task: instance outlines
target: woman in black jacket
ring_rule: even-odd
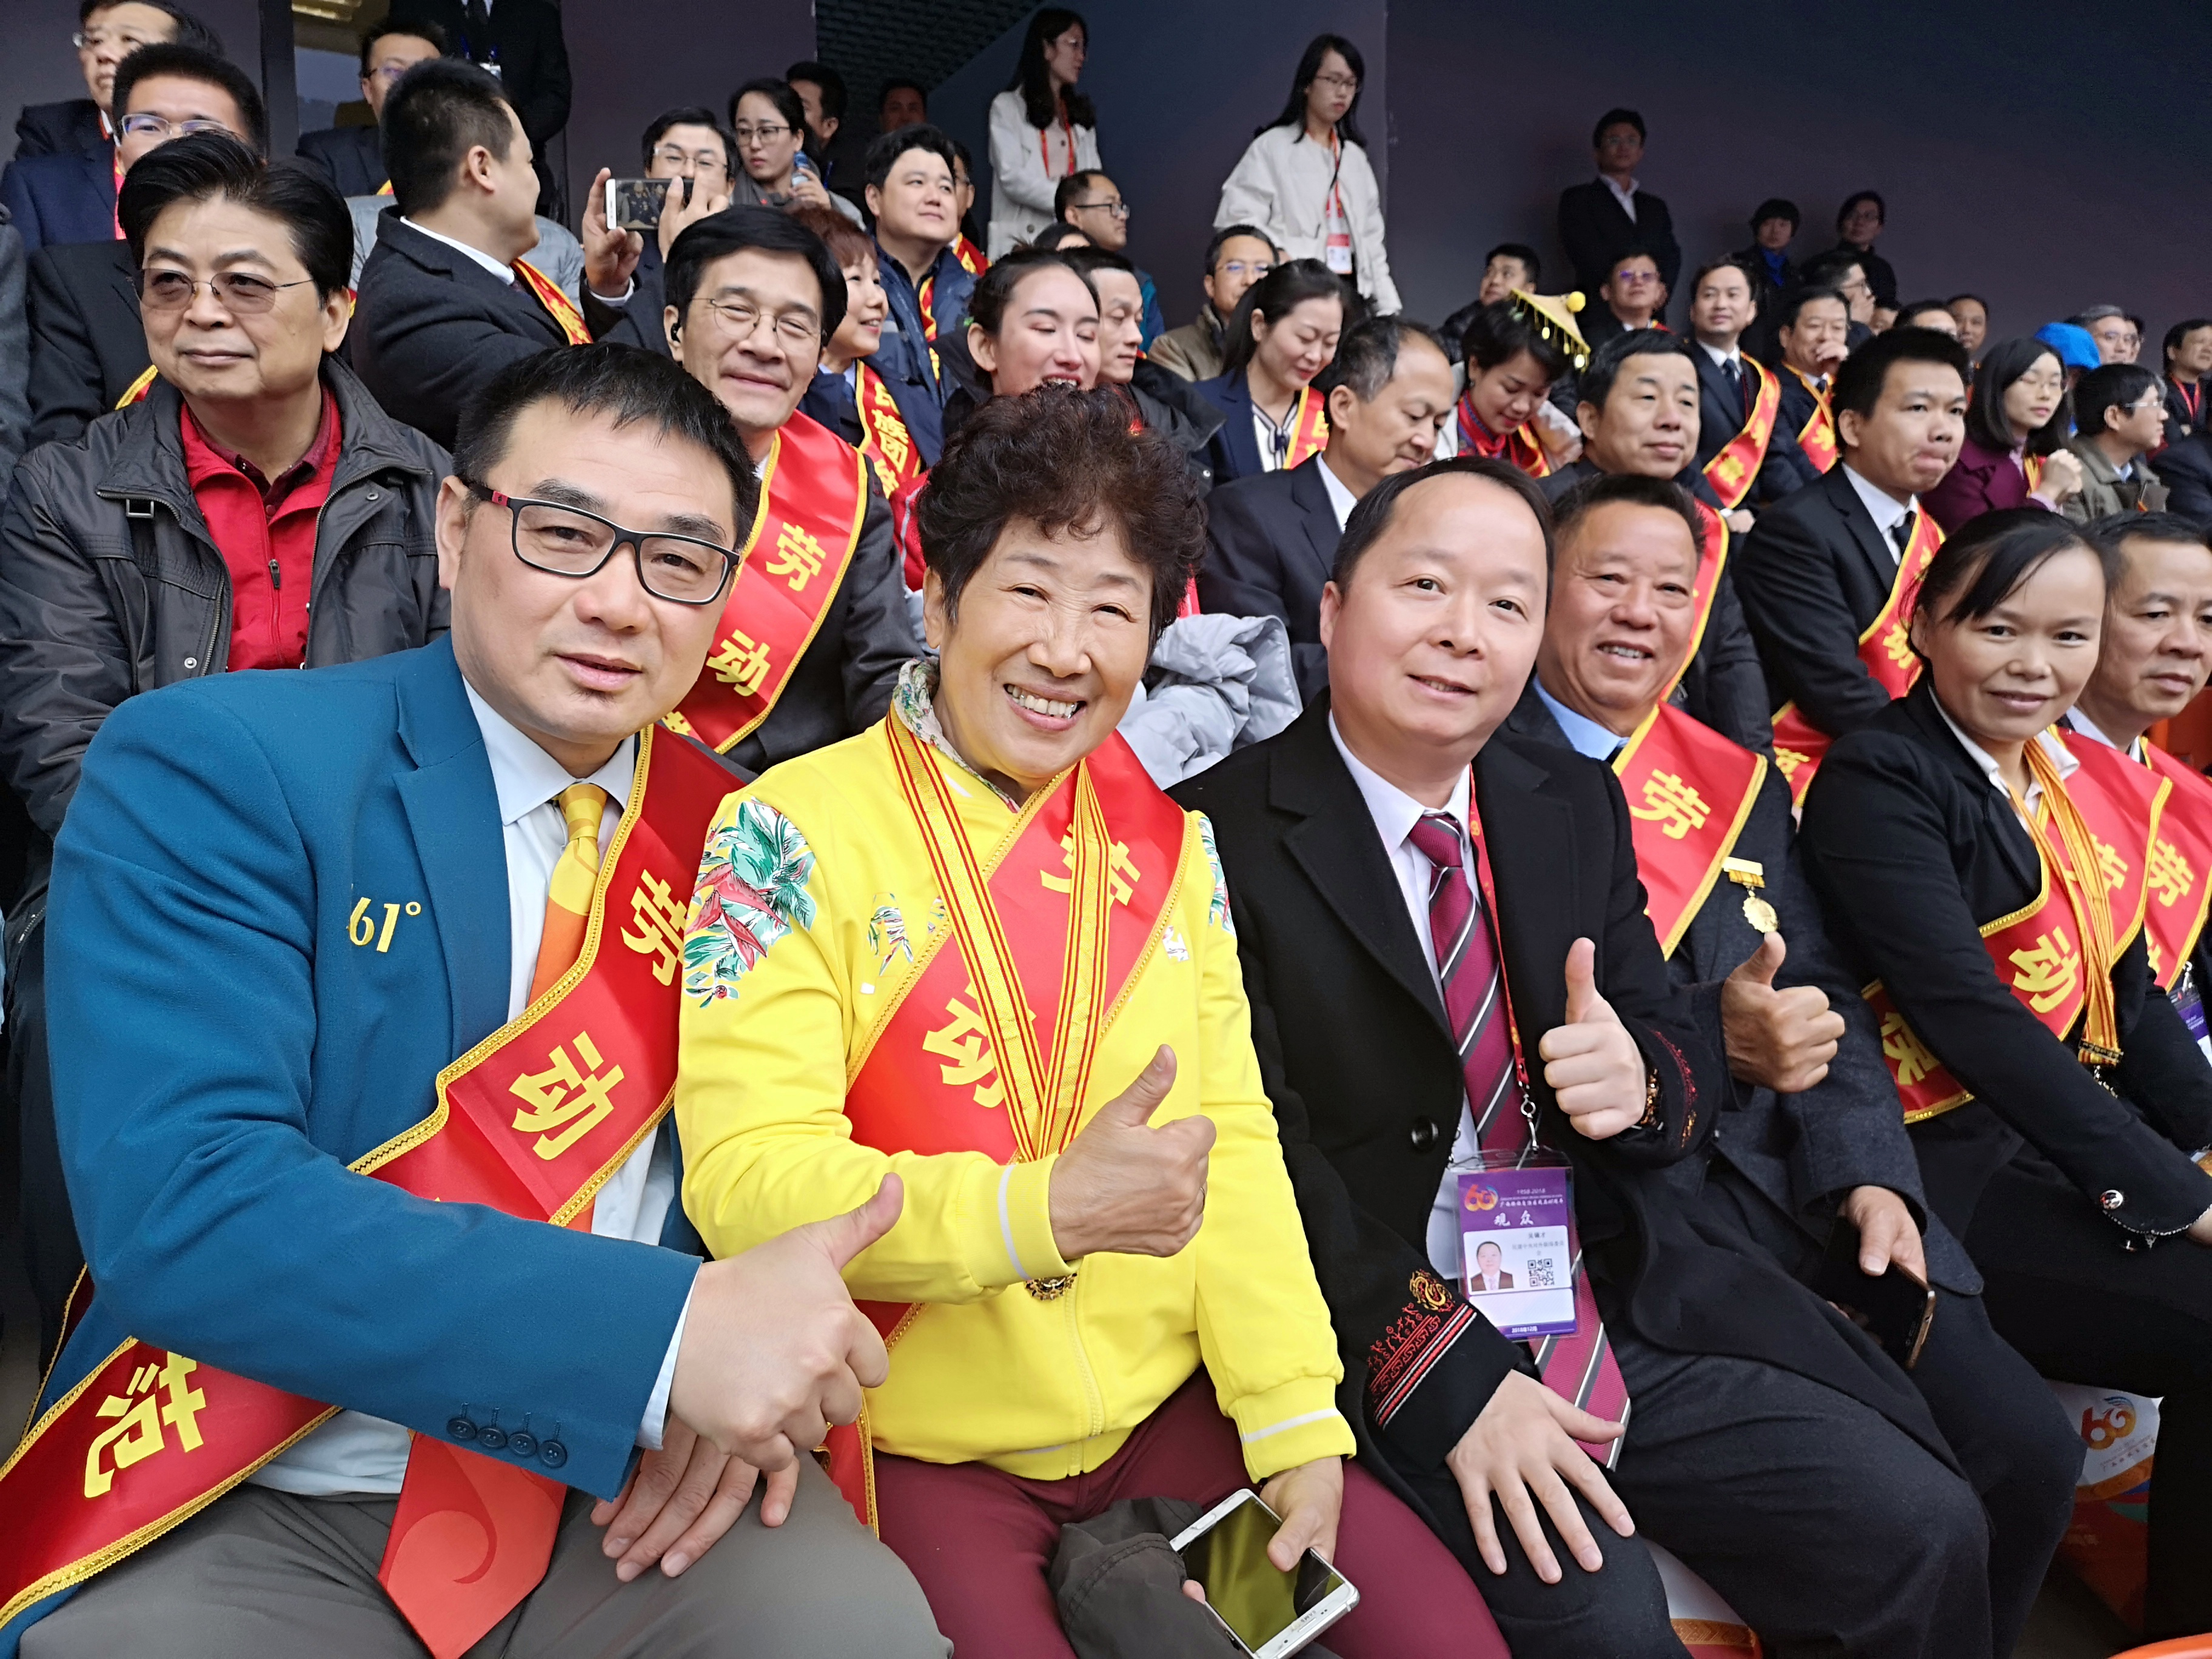
[[[1931,1205],[1966,1246],[1987,1280],[1986,1305],[1999,1331],[2049,1377],[2164,1396],[2150,1509],[2148,1633],[2167,1636],[2212,1627],[2212,1176],[2197,1164],[2212,1137],[2212,1071],[2150,972],[2125,862],[2145,856],[2100,807],[2096,756],[2075,756],[2053,731],[2095,665],[2109,568],[2106,557],[2055,514],[2017,509],[1988,514],[1963,526],[1932,562],[1915,605],[1910,638],[1926,670],[1911,693],[1832,749],[1806,801],[1802,847],[1838,941],[1870,984]],[[2118,884],[2073,879],[2085,865]]]

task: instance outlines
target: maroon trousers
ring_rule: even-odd
[[[1047,1577],[1063,1525],[1091,1518],[1126,1498],[1171,1497],[1208,1506],[1249,1482],[1234,1425],[1221,1415],[1203,1370],[1136,1429],[1118,1453],[1091,1474],[1059,1480],[1024,1480],[981,1464],[939,1465],[878,1453],[874,1465],[880,1536],[915,1576],[957,1659],[1077,1659],[1061,1632]],[[1360,1593],[1360,1604],[1319,1639],[1346,1659],[1507,1658],[1508,1650],[1468,1574],[1419,1519],[1364,1469],[1348,1462],[1334,1563]]]

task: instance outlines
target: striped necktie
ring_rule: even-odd
[[[1461,1057],[1468,1100],[1475,1123],[1480,1150],[1496,1162],[1534,1152],[1534,1127],[1518,1109],[1516,1063],[1496,942],[1476,901],[1466,866],[1466,842],[1457,819],[1445,811],[1425,812],[1408,837],[1433,868],[1429,903],[1431,937],[1449,1024]],[[1582,1262],[1577,1232],[1571,1234],[1576,1333],[1539,1339],[1534,1358],[1544,1382],[1564,1398],[1595,1415],[1625,1423],[1630,1401]],[[1620,1442],[1607,1447],[1583,1444],[1592,1458],[1610,1468]]]

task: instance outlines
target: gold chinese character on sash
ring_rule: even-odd
[[[2033,949],[2011,951],[2008,956],[2017,969],[2013,984],[2038,1013],[2048,1012],[2065,1000],[2074,992],[2079,978],[2080,959],[2076,946],[2066,934],[2039,933]]]
[[[1142,878],[1129,857],[1127,843],[1117,841],[1112,844],[1108,872],[1115,902],[1126,907],[1132,902],[1134,886]],[[1064,861],[1070,873],[1062,877],[1041,871],[1040,880],[1047,890],[1063,894],[1072,894],[1073,862],[1073,832],[1072,829],[1062,836],[1060,842]]]
[[[1778,745],[1774,751],[1777,765],[1786,781],[1791,778],[1798,769],[1808,763],[1811,757],[1801,751]]]
[[[2149,856],[2147,882],[2165,908],[2171,908],[2195,887],[2197,874],[2181,854],[2162,836],[2154,841]]]
[[[664,987],[672,984],[680,964],[688,907],[688,896],[672,892],[670,884],[646,870],[629,899],[636,933],[625,930],[620,934],[623,943],[635,953],[659,957],[653,968],[656,978]]]
[[[197,1363],[170,1352],[161,1365],[143,1364],[136,1369],[123,1396],[108,1395],[95,1409],[97,1418],[121,1419],[94,1438],[86,1455],[83,1492],[88,1499],[102,1496],[112,1488],[114,1474],[166,1449],[163,1424],[175,1429],[178,1449],[187,1453],[199,1449],[204,1443],[195,1419],[207,1403],[204,1393],[189,1383]],[[158,1382],[162,1392],[158,1398],[153,1390]]]
[[[775,550],[775,556],[764,567],[765,574],[787,577],[791,591],[802,592],[809,580],[819,573],[827,556],[818,541],[803,528],[787,522],[781,526]]]
[[[510,1092],[526,1103],[511,1125],[515,1131],[539,1136],[532,1149],[541,1159],[550,1161],[562,1155],[612,1113],[611,1091],[625,1075],[618,1065],[602,1072],[605,1063],[587,1034],[580,1030],[573,1041],[577,1058],[572,1060],[567,1046],[556,1046],[549,1053],[550,1068],[541,1073],[520,1075],[510,1084]]]
[[[1692,830],[1703,827],[1710,813],[1710,807],[1690,785],[1676,775],[1656,770],[1644,780],[1642,787],[1643,807],[1630,807],[1632,817],[1662,824],[1662,833],[1670,839],[1681,840]]]
[[[979,1013],[972,1005],[952,997],[945,1005],[951,1018],[948,1024],[924,1035],[921,1043],[924,1050],[944,1058],[940,1080],[951,1088],[975,1085],[973,1093],[976,1104],[993,1110],[1004,1105],[1004,1089],[997,1077],[997,1063]],[[975,995],[972,982],[966,988],[970,999]]]
[[[898,430],[879,428],[872,435],[888,465],[897,473],[903,474],[908,465],[910,451],[910,447],[904,434]]]
[[[2130,866],[2116,848],[2092,835],[2090,838],[2109,889],[2116,892],[2122,889],[2126,881]]]
[[[743,696],[757,696],[769,673],[769,648],[766,643],[757,643],[741,631],[732,629],[729,635],[719,643],[716,652],[708,658],[706,666]]]
[[[1914,660],[1914,653],[1910,642],[1908,625],[1904,622],[1899,621],[1893,624],[1885,635],[1882,643],[1885,653],[1900,667],[1909,667]]]
[[[1745,469],[1741,458],[1732,451],[1720,456],[1716,465],[1716,471],[1719,476],[1714,482],[1730,489],[1743,479]]]
[[[1881,1030],[1882,1048],[1892,1066],[1899,1088],[1911,1088],[1936,1069],[1939,1062],[1912,1030],[1902,1014],[1893,1010],[1885,1015]]]

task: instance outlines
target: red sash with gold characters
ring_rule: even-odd
[[[1194,824],[1153,783],[1119,734],[1026,804],[996,849],[977,858],[937,757],[895,714],[883,722],[902,795],[927,848],[951,926],[936,929],[904,991],[848,1063],[847,1110],[854,1141],[885,1152],[981,1152],[1002,1163],[1032,1161],[1064,1150],[1078,1131],[1098,1045],[1130,982],[1155,953]],[[876,1522],[866,1414],[859,1424],[830,1431],[830,1473],[863,1520]],[[920,1305],[860,1303],[890,1343],[927,1310]],[[1047,1300],[1065,1288],[1047,1281],[1030,1290]]]
[[[1474,408],[1471,392],[1460,399],[1455,416],[1459,453],[1504,460],[1533,478],[1545,477],[1553,470],[1548,453],[1530,434],[1528,422],[1500,437],[1491,433]]]
[[[2148,877],[2151,902],[2147,905],[2145,927],[2151,967],[2160,988],[2171,989],[2191,959],[2204,928],[2212,896],[2212,781],[2148,742],[2143,748],[2149,769],[2172,785],[2165,815],[2150,842]],[[2079,754],[2092,745],[2085,740],[2069,744]]]
[[[1694,626],[1688,650],[1675,674],[1662,693],[1662,701],[1672,695],[1694,659],[1711,614],[1730,544],[1730,533],[1724,520],[1705,503],[1694,502],[1702,530],[1698,564],[1693,584]]]
[[[858,448],[875,471],[879,488],[887,501],[902,487],[925,470],[909,430],[886,383],[864,360],[855,362],[854,400],[862,436]]]
[[[763,471],[759,509],[723,611],[717,641],[692,690],[666,721],[724,753],[758,726],[771,713],[799,660],[813,640],[845,575],[860,536],[867,498],[865,465],[854,449],[830,430],[795,410],[779,431]]]
[[[2029,905],[1982,927],[1981,937],[2000,980],[2045,1029],[2062,1040],[2081,1022],[2078,1055],[2085,1066],[2106,1066],[2120,1059],[2112,981],[2112,967],[2144,921],[2150,860],[2171,785],[2104,745],[2080,738],[2067,746],[2082,764],[2065,782],[2039,741],[2026,745],[2028,766],[2043,792],[2031,830],[2042,866],[2039,891]],[[1920,1122],[1969,1102],[1973,1095],[1936,1059],[1878,981],[1863,992],[1879,1022],[1883,1053],[1908,1124]]]
[[[1281,465],[1285,471],[1295,467],[1313,455],[1320,453],[1326,446],[1328,432],[1325,398],[1309,386],[1299,389],[1296,408],[1290,417],[1290,446]]]
[[[963,234],[956,238],[951,246],[956,260],[970,276],[980,277],[989,270],[990,262],[981,250]]]
[[[567,1225],[659,1124],[673,1100],[684,921],[705,831],[733,781],[727,772],[683,741],[647,730],[640,736],[635,781],[592,900],[585,940],[574,966],[536,1001],[438,1074],[432,1114],[351,1166],[433,1201],[483,1204],[524,1218]],[[41,1415],[0,1472],[0,1627],[32,1604],[78,1584],[206,1507],[330,1417],[338,1409],[133,1340],[127,1340]],[[418,1547],[451,1581],[456,1620],[488,1595],[519,1601],[535,1583],[499,1583],[496,1540],[457,1549],[448,1510],[462,1510],[472,1538],[489,1531],[478,1489],[530,1481],[550,1490],[546,1538],[559,1516],[561,1486],[523,1465],[416,1435],[408,1485],[426,1453],[442,1462],[429,1486],[451,1504],[415,1513]],[[403,1512],[386,1557],[387,1566],[411,1549]]]
[[[1832,469],[1841,454],[1836,436],[1829,391],[1814,386],[1810,380],[1792,367],[1789,369],[1813,396],[1813,412],[1796,435],[1801,448],[1823,474]]]
[[[1875,618],[1859,637],[1857,655],[1871,678],[1893,700],[1905,695],[1918,679],[1922,666],[1909,641],[1910,619],[1924,574],[1943,540],[1942,532],[1924,507],[1917,512],[1913,532],[1900,559],[1889,597]],[[1814,726],[1792,701],[1775,714],[1772,727],[1777,763],[1790,788],[1794,802],[1801,805],[1821,758],[1834,739]]]
[[[1680,709],[1662,701],[1612,762],[1629,804],[1632,846],[1647,898],[1646,909],[1664,954],[1670,957],[1717,878],[1756,801],[1767,767],[1763,757],[1737,745]]]
[[[1713,456],[1704,469],[1705,477],[1728,511],[1737,507],[1747,494],[1764,460],[1779,410],[1780,388],[1778,380],[1752,357],[1741,356],[1739,361],[1758,377],[1758,387],[1750,413],[1741,430]]]
[[[593,338],[578,308],[556,283],[525,259],[516,259],[511,268],[556,321],[570,345],[591,344]]]

